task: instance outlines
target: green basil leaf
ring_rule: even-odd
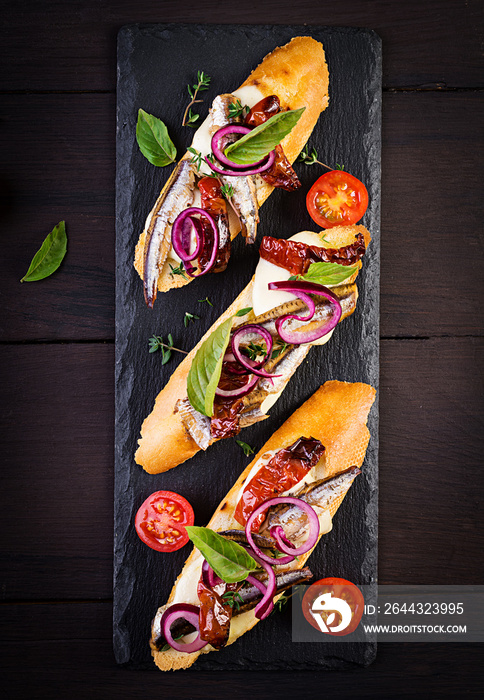
[[[253,307],[246,307],[236,312],[235,316],[240,317],[241,317],[247,314],[251,311]]]
[[[210,418],[213,414],[213,406],[216,388],[220,379],[222,367],[223,357],[229,342],[232,325],[233,317],[230,317],[213,331],[200,347],[194,357],[187,378],[187,388],[188,398],[193,408]]]
[[[336,285],[341,283],[352,275],[358,270],[358,265],[350,266],[344,266],[337,263],[321,262],[313,263],[309,266],[308,272],[301,278],[305,281],[311,282],[323,285]]]
[[[274,149],[294,127],[305,110],[304,106],[303,108],[278,113],[262,124],[261,124],[240,139],[229,145],[224,152],[229,159],[238,164],[245,165],[251,164],[261,159]]]
[[[67,247],[67,239],[65,227],[65,221],[60,221],[48,235],[43,242],[42,245],[33,258],[26,274],[20,281],[23,282],[29,282],[41,280],[49,276],[58,269],[66,253]]]
[[[222,536],[208,528],[193,526],[185,526],[188,536],[195,546],[203,555],[216,574],[227,583],[233,583],[245,580],[251,571],[255,571],[258,567],[257,563],[240,544],[226,539]]]
[[[143,110],[139,108],[136,130],[136,136],[139,147],[143,155],[155,166],[162,167],[174,162],[176,158],[176,149],[168,134],[167,128],[163,122],[154,116],[147,113]]]

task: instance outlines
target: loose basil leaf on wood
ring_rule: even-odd
[[[245,165],[252,164],[265,156],[277,146],[293,128],[296,124],[305,110],[304,106],[303,108],[278,113],[262,124],[261,124],[240,139],[229,145],[224,152],[229,159],[238,164]]]
[[[208,528],[193,526],[185,526],[188,536],[195,546],[203,555],[215,573],[227,583],[233,583],[245,580],[251,571],[255,571],[258,567],[257,563],[240,544],[226,539],[214,531]]]
[[[65,221],[60,221],[48,235],[43,242],[40,248],[33,258],[26,274],[20,281],[31,282],[40,280],[49,276],[58,269],[66,253],[67,247],[67,239],[65,227]]]
[[[229,342],[233,318],[230,317],[213,331],[200,347],[194,357],[187,378],[187,391],[190,404],[199,412],[209,417],[213,416],[213,406],[216,388],[221,376],[223,358]]]
[[[174,162],[176,158],[176,149],[168,134],[167,128],[161,120],[147,113],[143,110],[139,108],[136,130],[136,136],[139,147],[143,155],[155,166],[162,167]]]
[[[323,285],[336,285],[341,283],[355,273],[358,269],[358,265],[350,266],[344,266],[337,263],[321,262],[310,264],[310,266],[306,274],[302,276],[302,280]]]

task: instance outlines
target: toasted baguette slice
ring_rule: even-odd
[[[138,448],[135,454],[135,461],[148,472],[154,474],[170,470],[194,456],[201,449],[187,432],[182,421],[179,413],[175,411],[175,403],[187,396],[187,377],[195,354],[204,341],[221,323],[241,309],[253,306],[252,297],[254,277],[232,304],[212,326],[193,349],[179,365],[165,387],[157,396],[153,410],[143,423]],[[335,227],[320,233],[322,247],[337,248],[351,244],[358,233],[363,233],[367,246],[371,239],[369,232],[361,225]],[[345,284],[354,284],[358,271]],[[250,316],[245,316],[244,323],[253,321]]]
[[[308,139],[321,113],[329,103],[328,89],[329,77],[323,45],[310,37],[295,37],[287,44],[276,49],[264,59],[240,88],[255,86],[261,94],[261,98],[275,94],[280,98],[281,109],[285,111],[305,107],[305,111],[296,125],[281,143],[287,158],[291,164],[295,161]],[[144,246],[148,229],[158,203],[171,183],[169,179],[148,217],[136,247],[134,265],[139,275],[143,277]],[[164,265],[158,281],[158,290],[162,292],[188,284],[192,279],[186,280],[178,275],[172,275],[168,260]],[[261,206],[274,189],[261,178],[256,177],[256,189],[258,205]],[[230,217],[230,230],[232,239],[240,232],[240,225],[237,219]],[[183,158],[191,158],[191,154],[187,152]]]
[[[247,467],[229,492],[219,505],[207,527],[217,531],[242,528],[233,517],[241,489],[253,466],[268,451],[282,449],[292,444],[301,436],[317,438],[326,448],[322,459],[314,470],[318,470],[315,480],[335,475],[353,466],[362,466],[370,436],[366,423],[369,411],[375,399],[376,390],[368,384],[328,381],[315,392],[270,438]],[[200,575],[202,555],[195,549],[188,558],[163,610],[170,604],[182,602],[198,604],[196,596],[196,583]],[[201,651],[189,654],[170,649],[163,652],[157,650],[152,646],[154,661],[161,670],[175,670],[190,667],[201,653],[213,652],[212,646],[208,645]],[[252,610],[232,618],[229,644],[256,625],[258,621]],[[343,495],[332,503],[330,510],[320,518],[320,536],[331,530],[331,520],[343,499]],[[302,568],[310,555],[311,551],[299,557],[295,568]]]

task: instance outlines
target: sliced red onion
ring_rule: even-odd
[[[281,339],[285,342],[291,344],[298,344],[314,342],[328,333],[335,328],[341,318],[342,312],[341,304],[335,294],[323,285],[307,282],[278,281],[280,282],[273,282],[268,285],[269,290],[273,290],[286,291],[293,294],[304,302],[308,307],[309,312],[307,316],[299,316],[294,314],[290,314],[276,320],[276,329]],[[330,303],[333,308],[333,313],[327,323],[320,328],[307,331],[291,331],[287,330],[282,327],[285,322],[291,319],[295,319],[303,321],[309,321],[313,318],[315,311],[315,303],[308,294],[312,294],[325,297]]]
[[[270,529],[270,533],[279,544],[283,543],[289,547],[292,551],[295,548],[294,546],[286,536],[282,526],[276,526]],[[281,547],[278,548],[282,551]],[[293,553],[291,551],[288,553]]]
[[[189,207],[180,213],[175,220],[172,227],[171,237],[173,248],[182,261],[187,272],[192,277],[197,277],[206,274],[213,266],[215,262],[219,246],[219,234],[217,225],[213,217],[206,211],[197,207]],[[200,221],[192,217],[196,214],[205,217],[211,226],[214,237],[213,246],[210,259],[205,268],[196,275],[192,273],[196,268],[186,264],[198,257],[202,247],[204,234]],[[197,241],[196,247],[194,252],[190,254],[186,246],[187,230],[185,227],[185,222],[188,217],[193,227]]]
[[[260,581],[253,575],[249,575],[246,580],[249,583],[257,587],[262,594],[262,598],[254,609],[254,613],[257,618],[261,620],[268,616],[272,610],[274,606],[273,602],[272,597],[269,597],[267,592],[268,590],[266,585]]]
[[[261,560],[270,564],[275,565],[290,563],[295,557],[308,551],[317,543],[320,528],[318,516],[312,507],[303,500],[293,497],[284,496],[272,498],[266,501],[254,510],[247,521],[245,531],[247,540],[252,548]],[[271,533],[275,538],[281,551],[289,556],[277,558],[270,557],[266,555],[255,545],[251,531],[252,525],[257,516],[264,512],[272,506],[280,505],[288,503],[298,507],[306,513],[309,519],[310,528],[308,537],[304,543],[300,548],[290,547],[286,545],[279,532],[280,526],[272,528]]]
[[[174,649],[181,652],[190,653],[201,650],[208,643],[200,638],[199,617],[199,607],[190,604],[181,603],[172,605],[166,609],[161,618],[161,631],[167,643]],[[178,618],[183,618],[195,627],[198,633],[197,638],[189,643],[184,643],[174,640],[171,633],[171,627]]]
[[[258,377],[253,375],[248,375],[246,384],[241,387],[231,390],[224,390],[218,387],[217,387],[215,391],[216,395],[220,396],[225,397],[235,398],[244,396],[250,392],[258,382]]]
[[[271,335],[268,330],[257,324],[249,324],[239,328],[232,334],[231,343],[232,352],[238,362],[245,368],[254,374],[260,377],[271,378],[280,376],[282,375],[271,374],[260,368],[267,362],[271,354],[273,345],[273,340]],[[267,349],[264,359],[256,364],[244,355],[239,348],[242,341],[242,337],[248,333],[254,333],[260,335],[265,341]]]
[[[249,551],[250,555],[255,559],[266,572],[268,576],[267,584],[263,584],[252,575],[247,576],[247,580],[260,589],[263,594],[261,601],[257,605],[254,611],[256,617],[261,620],[269,615],[273,608],[273,598],[276,593],[277,585],[275,573],[270,565],[267,563],[251,548]],[[261,589],[263,585],[265,590]],[[257,583],[253,580],[257,580]]]
[[[224,582],[221,578],[217,576],[208,562],[204,559],[202,566],[202,579],[206,586],[212,589],[217,585]]]
[[[212,136],[211,143],[211,150],[219,162],[234,168],[235,169],[243,169],[252,166],[256,166],[264,162],[265,158],[248,165],[244,165],[238,164],[228,159],[224,152],[223,148],[220,144],[222,139],[233,134],[240,134],[244,135],[250,132],[252,129],[246,126],[240,125],[235,125],[231,124],[221,128]]]
[[[233,374],[239,375],[248,374],[250,371],[242,367],[238,362],[232,352],[227,352],[224,357],[224,362],[227,363],[226,370]],[[256,365],[256,363],[250,359],[251,367]]]
[[[188,217],[182,222],[182,234],[181,239],[183,248],[186,254],[184,261],[190,261],[195,259],[200,255],[204,240],[204,235],[203,228],[199,219]],[[191,254],[189,253],[191,244],[192,230],[195,235],[196,243],[194,251]]]
[[[222,175],[236,177],[254,175],[264,172],[271,168],[275,161],[275,151],[270,151],[264,164],[256,167],[248,166],[251,169],[245,170],[229,170],[221,168],[215,163],[205,158],[205,161],[212,170]]]

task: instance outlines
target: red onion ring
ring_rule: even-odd
[[[226,370],[232,374],[241,375],[249,373],[249,370],[242,368],[236,359],[232,352],[227,352],[224,357],[224,361],[227,365]],[[252,360],[248,360],[252,367],[258,365]]]
[[[245,368],[255,375],[261,377],[270,378],[281,376],[276,374],[271,374],[260,368],[267,362],[271,354],[273,345],[273,340],[271,334],[263,327],[256,324],[250,324],[237,328],[234,332],[231,339],[231,344],[232,352],[236,360]],[[264,359],[258,363],[254,363],[242,354],[240,349],[241,337],[250,331],[260,335],[264,339],[267,348]]]
[[[180,603],[172,605],[166,609],[162,616],[160,625],[162,633],[167,643],[174,649],[181,652],[190,653],[201,650],[208,643],[200,638],[199,617],[199,607],[189,604]],[[173,639],[171,632],[171,627],[178,618],[183,618],[195,627],[198,633],[198,637],[190,643],[181,643]]]
[[[220,143],[223,138],[232,134],[240,134],[244,135],[251,132],[253,130],[247,126],[231,124],[221,128],[212,136],[211,143],[211,150],[220,163],[238,170],[253,166],[257,166],[264,162],[265,158],[248,165],[242,165],[234,162],[227,158],[222,147],[221,148]]]
[[[249,170],[241,171],[221,169],[218,165],[210,161],[206,158],[204,159],[208,166],[214,171],[222,175],[236,177],[253,175],[261,173],[271,168],[275,161],[275,154],[273,150],[267,155],[267,160],[264,165]]]
[[[219,234],[217,225],[213,217],[206,211],[197,207],[189,207],[180,213],[175,220],[172,227],[171,238],[173,247],[176,253],[183,263],[187,273],[192,277],[197,277],[206,274],[213,266],[215,262],[219,246]],[[192,218],[195,213],[205,217],[211,226],[214,236],[213,246],[210,259],[204,270],[203,270],[196,275],[192,274],[195,268],[186,264],[199,255],[203,241],[203,231],[199,221]],[[183,244],[186,239],[186,230],[184,227],[184,223],[187,218],[190,218],[197,238],[197,244],[195,253],[189,254]]]
[[[293,497],[276,497],[267,500],[254,510],[247,521],[245,531],[247,540],[254,551],[261,560],[270,564],[275,565],[290,563],[297,556],[305,553],[314,547],[317,542],[320,528],[318,516],[312,507],[303,500]],[[301,547],[297,548],[291,546],[291,550],[285,544],[279,532],[276,538],[279,549],[289,555],[275,559],[266,555],[258,548],[253,539],[251,530],[254,520],[262,513],[273,505],[279,505],[285,503],[295,505],[305,512],[309,519],[310,530],[307,539]],[[279,530],[279,526],[272,529]]]
[[[292,551],[295,547],[286,536],[282,527],[280,526],[276,526],[270,529],[270,533],[278,543],[279,545],[284,544],[288,546],[292,550],[288,553],[292,553]],[[278,547],[282,552],[281,546]]]
[[[290,314],[276,320],[276,329],[280,337],[285,342],[294,345],[313,342],[325,335],[335,328],[341,318],[342,312],[341,304],[335,294],[326,287],[315,283],[305,282],[280,281],[269,283],[268,290],[275,290],[286,291],[293,294],[304,302],[308,306],[309,312],[308,316],[299,316],[294,314]],[[315,303],[307,294],[312,294],[325,297],[330,303],[333,308],[333,313],[329,320],[322,328],[305,332],[287,330],[282,327],[285,322],[291,319],[295,319],[305,321],[309,321],[313,318],[315,311]]]
[[[218,396],[235,398],[244,396],[252,390],[258,381],[258,376],[248,375],[248,381],[241,387],[231,390],[224,390],[218,387],[216,388],[215,393]]]
[[[267,592],[268,588],[264,583],[260,581],[253,575],[249,575],[246,580],[249,583],[257,587],[262,594],[262,598],[254,609],[254,613],[257,618],[261,620],[268,616],[272,611],[274,606],[273,602],[272,597],[267,596]]]
[[[263,592],[263,596],[257,605],[254,611],[255,616],[261,620],[266,618],[270,613],[274,607],[273,600],[277,587],[276,576],[271,566],[262,559],[257,553],[253,551],[253,548],[249,548],[249,553],[266,572],[268,576],[267,584],[262,584],[261,582],[255,583],[253,582],[254,577],[250,573],[246,580],[249,581]],[[265,586],[265,592],[264,592],[260,586]]]
[[[224,582],[221,578],[216,575],[214,571],[207,561],[204,559],[202,566],[202,579],[205,585],[211,589],[212,589],[217,585]]]
[[[203,229],[200,220],[188,216],[182,223],[181,244],[186,257],[184,257],[184,262],[196,259],[199,255],[203,245],[204,237]],[[192,230],[195,233],[196,243],[194,251],[190,254],[189,251],[190,249]]]

